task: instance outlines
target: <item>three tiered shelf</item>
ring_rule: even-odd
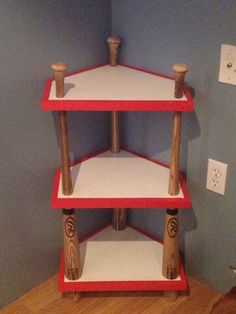
[[[172,291],[172,295],[177,296],[178,291],[188,290],[185,273],[179,259],[178,238],[178,208],[188,208],[192,205],[183,174],[179,171],[181,116],[183,111],[192,111],[194,107],[193,100],[183,80],[188,69],[185,64],[177,64],[173,68],[176,77],[172,78],[126,65],[118,65],[118,53],[120,41],[119,37],[109,37],[108,42],[110,49],[110,64],[102,65],[77,72],[69,75],[65,75],[66,65],[62,63],[52,65],[56,79],[47,81],[42,101],[42,110],[58,111],[59,120],[61,155],[62,165],[55,173],[51,204],[53,208],[63,208],[64,251],[61,256],[59,283],[60,290],[65,293],[73,293],[75,300],[79,292],[90,291],[153,290]],[[120,111],[168,111],[173,113],[173,128],[170,166],[126,149],[120,145]],[[68,111],[111,111],[111,147],[106,150],[93,153],[74,163],[70,164],[66,113]],[[130,225],[127,221],[127,208],[166,208],[166,216],[164,241],[160,241],[146,232]],[[97,230],[79,242],[74,213],[75,208],[113,208],[113,220],[111,224]]]

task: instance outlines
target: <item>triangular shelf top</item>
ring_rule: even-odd
[[[182,98],[178,99],[174,97],[174,88],[175,84],[173,78],[168,77],[132,67],[120,65],[113,67],[109,65],[104,65],[90,69],[84,70],[74,74],[69,75],[65,77],[65,96],[62,98],[57,98],[55,94],[55,80],[50,80],[47,82],[42,102],[42,109],[45,110],[107,110],[111,111],[115,110],[124,111],[136,110],[155,111],[192,111],[194,107],[192,97],[186,87]]]
[[[63,195],[62,191],[61,172],[58,170],[55,177],[53,190],[52,205],[53,208],[114,208],[112,207],[125,208],[189,208],[191,204],[190,198],[182,174],[180,177],[180,191],[178,195],[172,196],[168,194],[169,168],[151,160],[125,150],[117,154],[106,151],[83,160],[72,167],[71,170],[73,186],[73,193],[70,195]]]

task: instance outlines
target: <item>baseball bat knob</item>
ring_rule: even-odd
[[[107,38],[107,42],[109,46],[110,54],[110,65],[113,66],[117,66],[118,62],[119,54],[119,46],[121,42],[121,38],[117,36],[111,36]]]
[[[65,72],[67,68],[67,66],[65,63],[59,62],[51,65],[51,67],[54,72],[56,88],[56,97],[61,98],[63,98],[65,93],[64,90],[64,78]]]
[[[110,44],[114,44],[119,45],[121,42],[121,38],[117,36],[111,36],[107,38],[107,43]]]
[[[174,94],[175,98],[182,98],[183,96],[184,85],[185,75],[188,71],[188,66],[185,64],[175,64],[172,69],[175,73],[175,89]]]
[[[188,66],[185,64],[175,64],[173,67],[173,71],[177,73],[184,73],[188,72]]]
[[[59,62],[57,63],[55,63],[51,65],[52,70],[56,72],[63,72],[67,69],[67,65],[65,63]]]

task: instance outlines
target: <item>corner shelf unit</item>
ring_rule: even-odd
[[[175,234],[169,234],[170,242],[177,236],[178,226],[176,216],[176,208],[189,208],[191,204],[183,174],[179,174],[177,186],[178,192],[171,195],[168,189],[170,173],[170,167],[123,148],[117,152],[111,152],[110,149],[94,153],[73,164],[68,163],[69,150],[67,136],[66,111],[110,111],[114,113],[121,111],[168,111],[178,115],[185,111],[192,111],[194,107],[193,99],[185,85],[183,89],[183,97],[175,98],[174,93],[176,86],[175,79],[155,73],[125,65],[112,66],[108,65],[102,65],[64,76],[64,97],[60,98],[56,97],[56,84],[54,80],[47,81],[42,101],[42,110],[58,111],[61,138],[62,168],[57,170],[54,180],[51,204],[53,208],[63,208],[64,222],[65,257],[62,253],[59,280],[59,287],[62,292],[137,290],[155,290],[182,291],[188,288],[183,266],[180,266],[178,274],[173,278],[165,278],[162,273],[163,243],[143,231],[131,226],[121,231],[114,231],[110,225],[91,235],[79,244],[76,240],[76,232],[74,214],[74,208],[168,208],[175,211],[171,217]],[[78,248],[80,253],[74,255],[71,262],[67,247],[69,242],[75,252]],[[63,184],[69,177],[72,189],[65,192]]]

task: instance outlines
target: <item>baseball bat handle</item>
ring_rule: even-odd
[[[51,65],[51,67],[54,72],[55,81],[56,89],[56,97],[61,98],[65,97],[64,96],[64,80],[65,72],[67,68],[66,64],[61,62],[59,62]]]
[[[183,97],[184,87],[185,76],[188,71],[188,66],[185,64],[176,64],[173,66],[173,70],[175,74],[175,98],[181,98]]]
[[[109,38],[108,36],[107,42],[109,46],[110,66],[117,66],[119,57],[119,47],[121,42],[121,38],[116,36],[110,36]]]

